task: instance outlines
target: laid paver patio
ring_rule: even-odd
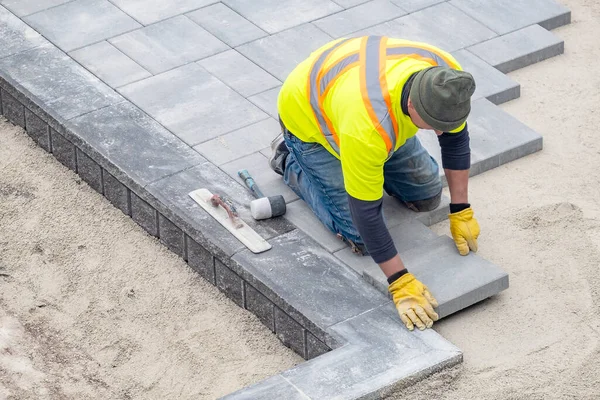
[[[404,329],[389,298],[385,278],[371,258],[356,256],[326,228],[268,166],[269,142],[278,132],[276,98],[286,75],[313,50],[336,37],[367,34],[384,35],[431,42],[450,51],[477,80],[471,117],[472,176],[542,149],[541,136],[496,106],[520,96],[520,85],[502,73],[563,53],[563,41],[548,30],[570,22],[570,11],[553,0],[518,2],[506,0],[262,0],[249,2],[240,0],[0,0],[0,113],[23,128],[38,143],[189,264],[201,276],[218,287],[238,305],[251,311],[285,344],[309,361],[226,397],[233,399],[275,398],[330,399],[377,398],[387,390],[410,383],[463,360],[461,351],[432,330],[411,333]],[[474,254],[459,257],[450,238],[436,235],[427,227],[446,218],[448,198],[432,213],[414,214],[387,195],[383,202],[386,222],[408,267],[433,290],[440,302],[438,311],[443,318],[508,288],[508,276],[501,268]],[[273,246],[265,253],[253,254],[192,200],[187,193],[201,187],[231,197],[245,221]],[[283,218],[254,222],[248,206],[253,198],[236,173],[245,167],[267,195],[282,194],[288,203],[288,214]],[[434,158],[440,159],[436,136],[422,131],[418,136]]]

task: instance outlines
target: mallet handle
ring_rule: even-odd
[[[265,197],[258,187],[258,186],[254,180],[246,169],[238,170],[238,174],[240,177],[256,198],[260,198]]]

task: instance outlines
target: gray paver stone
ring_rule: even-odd
[[[297,26],[342,10],[342,8],[330,0],[305,0],[301,1],[291,0],[264,0],[249,2],[245,0],[222,0],[225,4],[267,32],[271,34],[290,28]]]
[[[268,298],[315,334],[317,333],[309,326],[305,325],[306,318],[322,329],[380,305],[388,300],[365,282],[358,279],[352,270],[340,262],[311,238],[298,229],[270,240],[273,249],[260,254],[254,254],[245,250],[236,254],[231,259],[239,265],[239,274],[251,284],[261,290],[264,285],[269,288],[277,298]],[[294,314],[292,309],[297,311],[300,315]],[[285,304],[280,300],[285,299]]]
[[[446,367],[459,363],[462,359],[461,351],[432,330],[409,332],[402,324],[391,301],[386,306],[367,312],[336,325],[329,330],[349,342],[346,346],[281,373],[281,375],[311,399],[352,398],[380,398],[381,392],[388,388],[412,383]]]
[[[50,132],[48,124],[45,122],[32,112],[25,107],[25,124],[28,135],[33,138],[38,145],[48,152],[51,152],[50,143]]]
[[[441,3],[436,5],[379,25],[358,32],[352,36],[366,35],[381,35],[429,43],[449,52],[458,50],[497,36],[494,32],[460,10],[447,3]]]
[[[132,192],[130,193],[131,199],[131,218],[137,223],[148,233],[153,236],[158,236],[158,222],[157,211],[152,206],[142,199],[136,194]]]
[[[73,0],[1,0],[0,3],[2,5],[8,9],[17,16],[22,17],[52,7],[72,1]]]
[[[433,5],[441,3],[448,0],[390,0],[394,3],[411,13]]]
[[[110,161],[111,165],[102,165],[114,175],[126,183],[132,180],[139,186],[144,186],[161,178],[198,164],[205,163],[205,159],[147,115],[137,108],[129,103],[122,103],[81,116],[70,121],[70,125],[77,133],[91,148]]]
[[[312,238],[329,252],[332,253],[347,247],[347,245],[326,227],[317,217],[303,200],[299,200],[288,204],[285,216],[285,218],[294,224],[295,226],[303,231]]]
[[[273,332],[275,331],[274,320],[274,307],[273,303],[250,284],[245,284],[245,294],[246,308],[258,317],[261,322]]]
[[[44,107],[45,112],[53,114],[65,119],[69,119],[94,110],[122,101],[122,97],[79,64],[52,45],[47,44],[0,60],[0,70],[37,99]]]
[[[281,85],[281,82],[252,62],[235,50],[230,50],[207,58],[197,62],[204,68],[227,85],[245,97],[247,97]]]
[[[142,24],[147,25],[181,14],[185,13],[216,2],[216,0],[111,0],[111,2]]]
[[[106,41],[103,41],[74,51],[68,54],[79,62],[85,67],[101,79],[112,87],[117,87],[146,78],[153,75],[138,64]]]
[[[278,119],[278,114],[277,101],[279,93],[281,88],[279,85],[278,87],[271,89],[265,91],[247,98],[248,100],[272,117]]]
[[[275,332],[277,336],[285,345],[289,347],[298,354],[303,357],[305,357],[305,342],[304,344],[305,331],[302,326],[283,311],[277,307],[275,307]]]
[[[186,236],[187,256],[188,260],[187,261],[189,266],[203,278],[214,285],[216,285],[215,276],[215,260],[211,253],[188,236]]]
[[[271,118],[267,119],[210,140],[194,147],[197,151],[216,165],[220,165],[259,151],[270,144],[273,138],[273,133],[277,133],[280,128],[279,122]]]
[[[226,296],[236,303],[240,307],[244,308],[243,289],[243,280],[220,261],[216,258],[215,261],[216,286],[227,295]]]
[[[470,72],[473,76],[476,82],[476,90],[471,100],[474,101],[480,98],[485,98],[495,104],[500,104],[520,97],[520,85],[509,77],[467,50],[463,49],[452,54],[461,65],[464,70]]]
[[[265,113],[214,77],[197,64],[193,63],[120,88],[120,92],[185,142],[192,146],[231,131],[268,118]]]
[[[103,189],[102,168],[92,159],[84,153],[84,152],[77,148],[76,150],[77,164],[77,172],[80,177],[91,187],[99,193],[103,195]]]
[[[56,159],[64,165],[73,171],[77,171],[76,156],[75,146],[63,136],[53,129],[50,130],[51,140],[51,144],[52,152]]]
[[[540,24],[548,29],[552,29],[566,24],[570,22],[570,11],[556,1],[552,0],[530,0],[524,1],[502,0],[451,0],[450,4],[459,8],[468,14],[480,21],[501,35],[534,24]]]
[[[275,173],[268,165],[268,159],[260,151],[252,154],[222,165],[219,167],[233,178],[242,184],[244,184],[237,172],[242,169],[246,169],[254,179],[265,196],[282,195],[287,203],[297,200],[298,196],[283,182],[282,176]]]
[[[108,41],[154,75],[220,52],[229,49],[229,47],[186,16],[181,15],[113,38]]]
[[[46,42],[46,40],[34,30],[10,12],[0,6],[0,58],[2,58],[38,46]]]
[[[500,71],[507,73],[560,54],[564,53],[564,41],[545,29],[538,25],[533,25],[470,47],[468,50],[495,67]]]
[[[129,192],[128,188],[106,170],[104,170],[102,174],[103,178],[103,183],[104,195],[115,207],[119,209],[125,214],[129,216],[131,215]]]
[[[249,386],[229,395],[222,397],[222,400],[254,400],[258,399],[263,400],[306,400],[307,398],[285,379],[280,375],[276,375],[254,385]]]
[[[307,332],[306,349],[307,353],[305,358],[309,360],[315,358],[324,354],[330,351],[329,347],[324,343],[319,340],[313,335],[309,332]]]
[[[397,18],[406,14],[406,11],[389,0],[373,0],[360,5],[315,21],[313,23],[328,34],[334,38],[338,38],[343,37],[351,33],[368,27],[374,25]]]
[[[25,129],[25,107],[15,98],[7,92],[4,89],[1,94],[1,99],[2,105],[1,107],[3,115],[10,121],[14,124],[19,126]]]
[[[332,40],[332,38],[312,24],[306,24],[242,45],[236,48],[241,53],[283,82],[287,76],[294,68],[314,51]]]
[[[76,0],[34,14],[23,18],[31,26],[66,52],[97,42],[140,27],[138,23],[107,0]]]
[[[158,235],[161,241],[175,254],[185,259],[185,240],[183,231],[174,224],[166,217],[159,213],[158,216]]]
[[[233,47],[249,42],[268,35],[268,34],[222,3],[218,3],[190,13],[186,15],[222,41]]]
[[[206,188],[212,192],[227,197],[234,203],[241,218],[260,235],[267,240],[295,229],[288,221],[282,218],[275,218],[256,222],[251,216],[249,205],[254,198],[249,191],[211,163],[208,162],[172,175],[146,186],[148,194],[148,200],[156,204],[160,212],[182,229],[202,246],[222,260],[226,260],[233,254],[244,248],[244,245],[211,216],[200,207],[189,195],[191,191],[201,188]]]
[[[442,236],[434,241],[403,253],[402,258],[406,268],[427,286],[438,301],[439,306],[436,310],[441,318],[445,317],[494,295],[508,288],[508,275],[497,266],[473,253],[463,257],[457,251],[453,240],[447,236]],[[381,284],[386,284],[385,277],[382,273],[370,276]],[[366,272],[371,275],[371,270]]]

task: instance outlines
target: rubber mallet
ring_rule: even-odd
[[[286,213],[286,204],[282,195],[280,195],[265,197],[254,180],[246,169],[238,170],[238,174],[252,193],[257,199],[252,201],[250,204],[251,214],[254,219],[259,220],[281,216]]]

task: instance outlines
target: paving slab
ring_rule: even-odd
[[[343,37],[353,32],[400,17],[408,13],[390,0],[374,0],[315,21],[313,23],[332,37],[337,38]]]
[[[206,70],[243,96],[248,97],[279,86],[283,83],[245,57],[237,51],[232,49],[197,62]]]
[[[244,184],[237,172],[242,169],[246,169],[251,175],[265,196],[282,195],[287,203],[295,201],[298,197],[283,181],[282,177],[271,170],[268,166],[268,158],[259,152],[256,152],[220,166],[221,169],[241,184]]]
[[[218,38],[232,47],[235,47],[268,35],[267,33],[225,5],[220,2],[187,14],[186,15],[192,20],[200,25]]]
[[[146,114],[130,103],[125,102],[89,113],[70,121],[70,127],[96,152],[112,162],[117,169],[104,165],[112,175],[122,181],[128,178],[132,179],[141,187],[193,166],[205,163],[206,159],[192,149]],[[134,153],[138,157],[131,157]]]
[[[470,72],[474,77],[476,84],[476,90],[472,97],[472,102],[480,98],[485,98],[497,105],[520,97],[520,86],[519,84],[487,62],[465,49],[453,53],[453,55],[461,65],[464,70]],[[493,38],[491,41],[497,40]]]
[[[406,268],[427,286],[438,301],[439,306],[436,310],[441,318],[446,317],[469,306],[495,295],[508,288],[509,282],[508,274],[494,264],[471,252],[466,256],[461,256],[457,251],[453,239],[444,235],[431,242],[404,252],[401,255]],[[377,283],[376,288],[387,290],[387,281],[383,273],[373,268],[365,269],[365,274]]]
[[[191,11],[210,4],[218,2],[214,0],[112,0],[110,1],[137,21],[144,25],[148,25],[178,15]]]
[[[41,35],[30,27],[22,23],[22,21],[3,7],[0,6],[0,58],[8,56],[36,47],[45,43],[46,41]]]
[[[554,0],[530,0],[524,1],[502,0],[450,0],[450,4],[462,10],[474,18],[478,20],[499,34],[503,34],[520,29],[533,24],[539,24],[548,29],[552,29],[570,23],[571,14],[569,10],[558,2]]]
[[[65,119],[69,119],[91,111],[123,101],[123,98],[76,62],[55,47],[48,43],[0,60],[0,70],[45,105],[45,109]]]
[[[37,13],[23,18],[33,28],[66,52],[68,52],[140,27],[142,26],[107,0],[76,0]]]
[[[268,118],[268,115],[211,75],[199,65],[192,63],[161,74],[120,88],[120,92],[131,101],[188,144],[192,146],[226,133]]]
[[[305,0],[301,1],[289,0],[261,0],[249,2],[245,0],[223,0],[222,2],[241,15],[268,33],[273,34],[311,21],[334,13],[343,10],[339,5],[329,0]]]
[[[538,25],[533,25],[478,44],[468,48],[469,51],[496,68],[500,71],[506,73],[513,71],[558,55],[564,53],[564,41],[556,36],[551,32]]]
[[[369,0],[333,0],[334,2],[344,8],[349,8],[371,1]]]
[[[196,146],[193,148],[196,150],[216,165],[221,165],[231,161],[259,151],[270,144],[274,133],[276,134],[280,128],[279,122],[272,118],[264,120],[213,139]],[[268,163],[265,160],[265,168]]]
[[[388,22],[359,31],[351,36],[372,35],[378,35],[403,38],[410,40],[426,42],[439,47],[450,53],[494,37],[498,35],[478,21],[457,8],[444,2],[407,15]]]
[[[284,81],[287,76],[297,64],[301,62],[307,57],[316,49],[331,41],[331,37],[312,24],[306,24],[242,45],[236,48],[241,53],[281,81]]]
[[[180,15],[108,40],[113,45],[153,74],[157,74],[229,49],[227,45],[185,16]]]
[[[272,89],[267,90],[258,94],[248,97],[248,100],[272,117],[278,119],[278,114],[277,101],[281,86],[279,86]]]
[[[446,1],[448,0],[391,0],[391,1],[407,11],[411,13]]]
[[[27,16],[27,15],[66,3],[73,0],[1,0],[0,5],[5,7],[17,16],[22,17]]]
[[[145,69],[112,45],[105,41],[103,41],[74,51],[68,54],[94,74],[112,87],[118,87],[152,76],[152,74]]]

